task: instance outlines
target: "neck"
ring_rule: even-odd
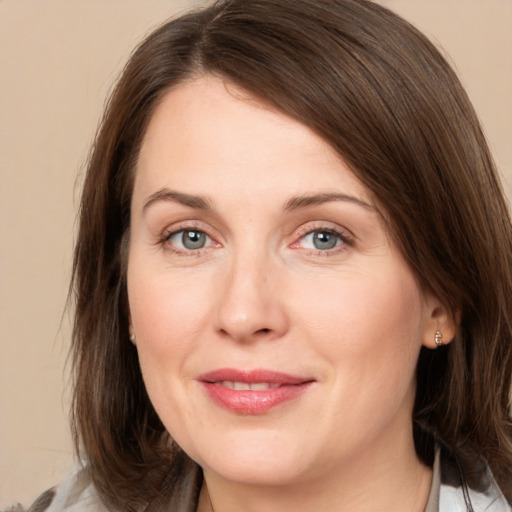
[[[376,510],[392,510],[396,512],[422,512],[426,503],[432,479],[432,470],[421,463],[415,453],[411,435],[410,442],[399,444],[390,452],[389,447],[382,452],[375,446],[369,446],[363,454],[359,453],[355,456],[353,461],[345,461],[342,467],[334,468],[329,473],[285,485],[265,486],[255,486],[226,481],[212,472],[205,471],[203,488],[200,497],[198,512],[237,512],[241,510],[248,512],[316,512],[320,510],[329,510],[335,512],[372,512]]]

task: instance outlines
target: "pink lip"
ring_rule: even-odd
[[[255,415],[264,413],[284,402],[294,399],[304,393],[314,381],[314,379],[291,375],[283,373],[259,369],[250,371],[242,371],[229,368],[224,368],[203,374],[198,379],[209,397],[216,403],[226,409],[240,414]],[[218,384],[224,381],[230,381],[246,383],[268,383],[277,387],[261,390],[237,390]]]

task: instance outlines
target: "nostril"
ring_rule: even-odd
[[[270,329],[268,328],[262,328],[264,329],[259,329],[259,330],[255,332],[258,333],[262,333],[262,334],[270,332]]]

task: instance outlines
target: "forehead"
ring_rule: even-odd
[[[151,118],[142,145],[138,161],[135,188],[135,193],[150,194],[160,187],[178,188],[185,193],[220,194],[227,191],[236,192],[238,198],[257,195],[265,196],[277,190],[293,195],[334,187],[368,198],[370,194],[328,143],[305,125],[268,106],[233,84],[219,78],[207,76],[180,85],[165,94]]]

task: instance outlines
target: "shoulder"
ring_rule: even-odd
[[[468,511],[467,502],[471,503],[473,512],[512,512],[512,508],[502,493],[493,476],[489,468],[486,466],[482,469],[483,475],[481,479],[482,485],[477,489],[472,488],[462,483],[458,468],[454,467],[453,460],[441,457],[441,479],[439,491],[439,512]]]
[[[60,485],[49,490],[42,494],[32,505],[27,512],[108,512],[108,510],[102,503],[97,494],[86,469],[81,469],[73,474],[65,481]]]
[[[495,482],[494,485],[490,486],[484,491],[478,491],[467,487],[467,497],[473,508],[474,512],[511,512],[512,508],[502,494]],[[440,512],[464,511],[468,510],[466,503],[465,490],[461,487],[455,487],[445,484],[441,484],[439,499],[439,508]]]
[[[91,479],[89,469],[85,467],[77,471],[61,484],[41,494],[27,511],[21,507],[12,508],[3,512],[110,512],[101,500]],[[166,504],[165,509],[177,512],[192,512],[196,510],[203,478],[201,468],[185,455],[181,464],[177,465],[176,472],[169,474],[170,481],[179,484],[167,487],[171,492],[165,493]],[[160,510],[157,505],[154,509]]]

